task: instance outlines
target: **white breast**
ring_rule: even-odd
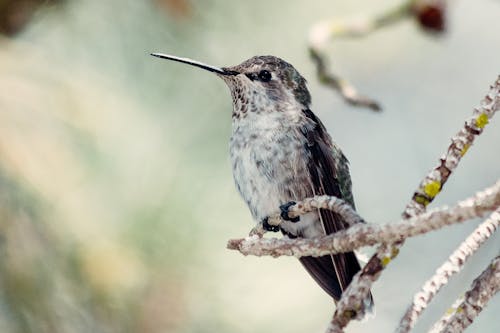
[[[290,201],[297,201],[313,194],[307,164],[306,150],[303,148],[306,142],[297,125],[289,120],[289,115],[277,112],[271,112],[267,114],[261,114],[250,113],[233,124],[233,132],[230,143],[230,154],[235,182],[239,192],[249,207],[254,219],[258,222],[270,215],[279,212],[279,206]],[[311,237],[323,233],[317,212],[302,217],[299,223],[285,223],[282,228],[294,235],[301,234],[306,237]]]

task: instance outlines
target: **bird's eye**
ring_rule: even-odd
[[[258,77],[260,81],[265,82],[269,82],[271,80],[272,76],[270,72],[266,70],[263,70],[259,72]]]

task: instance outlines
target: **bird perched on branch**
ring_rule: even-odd
[[[321,209],[293,219],[288,216],[288,208],[296,201],[316,195],[330,195],[343,199],[354,208],[348,161],[340,149],[332,140],[321,121],[310,109],[311,99],[305,80],[293,66],[282,59],[272,56],[256,56],[236,66],[221,68],[204,64],[190,59],[156,53],[152,53],[157,57],[185,63],[214,73],[224,81],[230,89],[233,103],[232,122],[232,135],[230,141],[230,154],[234,179],[239,192],[251,211],[253,218],[269,231],[281,231],[290,238],[302,237],[309,238],[330,234],[348,227],[339,215],[331,211]],[[361,267],[353,251],[341,254],[299,258],[301,263],[318,284],[335,300],[339,300],[343,292]],[[268,217],[280,210],[284,221],[279,227],[268,224]],[[374,302],[370,293],[364,303],[364,312],[370,312]]]

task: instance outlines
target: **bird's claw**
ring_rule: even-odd
[[[262,220],[262,226],[264,230],[274,232],[278,232],[280,229],[281,228],[277,225],[270,225],[268,222],[269,217],[267,217]]]
[[[300,221],[300,217],[299,216],[292,218],[289,215],[289,208],[297,203],[293,201],[291,201],[287,203],[280,206],[281,213],[280,214],[281,218],[286,221],[294,222],[298,222]]]

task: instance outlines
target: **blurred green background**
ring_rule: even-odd
[[[448,12],[448,30],[442,37],[425,34],[410,20],[361,40],[341,40],[328,49],[336,69],[385,106],[382,114],[347,107],[335,93],[319,85],[307,53],[307,36],[310,26],[321,19],[379,12],[398,1],[345,1],[100,0],[71,1],[1,0],[0,5],[0,281],[0,332],[323,332],[335,306],[293,258],[280,259],[245,257],[225,249],[227,239],[245,235],[253,225],[249,212],[234,190],[227,150],[231,117],[231,98],[225,84],[209,73],[148,56],[155,51],[190,57],[219,66],[234,65],[256,54],[273,54],[290,61],[309,80],[314,109],[350,160],[357,210],[369,221],[386,222],[398,219],[418,182],[433,165],[495,78],[500,67],[500,3],[496,1],[453,1]],[[410,240],[373,289],[378,315],[373,321],[352,324],[347,332],[392,332],[414,293],[475,226],[469,223]],[[500,174],[500,126],[495,118],[468,154],[435,204],[451,203],[495,182]],[[427,310],[415,331],[424,332],[500,251],[500,238],[496,235],[474,256],[467,268],[444,289],[440,298]],[[470,332],[500,332],[500,302],[497,296],[471,327]]]

